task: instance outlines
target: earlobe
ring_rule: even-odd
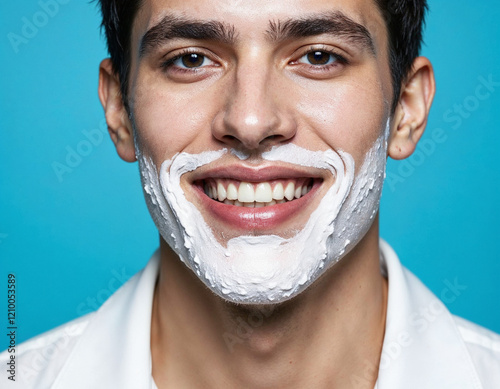
[[[391,132],[388,147],[388,155],[394,159],[403,159],[409,157],[414,151],[418,142],[423,134],[435,92],[435,83],[433,70],[430,61],[424,57],[417,57],[413,63],[413,67],[402,88],[398,104],[393,117]]]
[[[133,133],[132,126],[128,117],[128,114],[122,99],[119,79],[113,70],[111,61],[108,57],[101,62],[99,70],[99,85],[98,90],[99,98],[104,109],[109,133],[112,140],[115,145],[117,152],[122,159],[128,162],[132,162],[136,161]]]

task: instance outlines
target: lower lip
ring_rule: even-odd
[[[278,227],[283,223],[292,219],[304,211],[321,185],[320,180],[314,180],[312,188],[306,195],[294,200],[279,204],[257,208],[251,208],[247,207],[230,205],[214,200],[207,196],[202,188],[196,185],[194,186],[204,208],[208,210],[215,218],[232,227],[242,230],[269,230]]]

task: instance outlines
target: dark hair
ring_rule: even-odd
[[[412,64],[414,60],[419,54],[423,39],[423,27],[425,23],[425,14],[428,8],[427,4],[427,0],[375,0],[385,20],[389,38],[389,61],[392,75],[393,91],[393,112],[398,102],[402,84],[412,68]]]
[[[385,20],[389,38],[389,57],[394,94],[393,101],[393,110],[398,103],[401,86],[410,70],[414,59],[419,55],[422,42],[422,32],[427,6],[427,0],[374,0],[379,8]],[[128,109],[128,83],[131,53],[130,42],[133,22],[143,0],[97,0],[100,5],[102,16],[102,27],[105,33],[108,49],[111,58],[113,69],[120,79],[122,96],[126,108]]]
[[[139,9],[142,4],[142,0],[97,0],[101,9],[102,21],[101,28],[104,30],[108,49],[114,71],[119,77],[121,88],[122,99],[127,111],[129,110],[128,101],[128,95],[129,77],[131,54],[131,36],[134,19]]]

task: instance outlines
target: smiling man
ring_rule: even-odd
[[[110,56],[100,66],[99,93],[111,136],[120,157],[129,163],[138,159],[146,201],[160,234],[160,248],[143,271],[128,282],[97,311],[26,343],[19,363],[35,367],[19,377],[26,387],[45,388],[395,388],[500,388],[500,337],[450,314],[443,304],[401,265],[393,250],[379,238],[378,212],[387,156],[400,160],[411,155],[424,130],[435,90],[432,66],[426,58],[418,57],[426,1],[342,0],[245,1],[223,0],[100,0]],[[50,348],[57,350],[57,357],[40,358]]]

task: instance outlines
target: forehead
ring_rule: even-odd
[[[239,36],[251,39],[258,39],[269,33],[270,27],[284,21],[303,19],[305,15],[326,15],[334,12],[340,13],[365,28],[373,38],[375,46],[384,52],[387,45],[385,22],[374,0],[281,0],[277,1],[259,0],[144,0],[134,21],[132,36],[132,42],[133,50],[139,46],[141,38],[152,28],[162,21],[167,16],[202,21],[217,21],[225,23]]]

